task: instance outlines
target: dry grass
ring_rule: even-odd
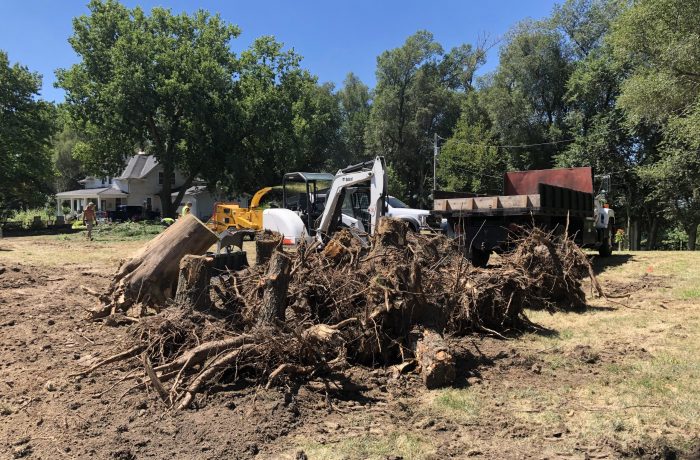
[[[62,235],[48,235],[4,238],[0,240],[0,264],[23,263],[44,266],[52,266],[59,267],[67,264],[90,265],[97,265],[115,271],[120,260],[127,257],[141,247],[145,240],[128,240],[106,239],[88,242],[81,234],[72,234],[69,239]],[[249,253],[249,261],[254,263],[254,242],[246,241],[243,248]],[[209,251],[215,251],[216,247],[214,245]]]

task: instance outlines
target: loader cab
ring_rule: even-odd
[[[324,173],[293,172],[283,175],[283,208],[291,210],[299,215],[311,236],[315,236],[315,221],[320,217],[323,212],[328,191],[334,179],[334,174]]]

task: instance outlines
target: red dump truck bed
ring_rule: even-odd
[[[520,171],[506,173],[504,179],[504,195],[508,196],[515,195],[527,195],[539,193],[539,184],[545,184],[574,190],[587,193],[593,193],[592,171],[591,167],[581,167],[577,168],[565,168],[542,170]]]

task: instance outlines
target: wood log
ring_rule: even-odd
[[[261,265],[267,263],[272,256],[275,249],[281,246],[282,242],[282,236],[277,233],[266,230],[257,234],[255,239],[256,245],[256,265]]]
[[[142,302],[147,305],[164,305],[167,300],[173,297],[178,277],[180,260],[186,255],[202,255],[218,240],[217,236],[204,224],[191,214],[180,219],[146,244],[131,257],[121,264],[109,288],[110,303],[104,308],[93,313],[93,319],[106,316],[117,311],[124,311],[136,303]]]
[[[268,269],[263,280],[264,286],[262,307],[258,315],[258,324],[274,325],[277,321],[284,321],[285,317],[285,310],[287,306],[287,292],[289,283],[291,276],[291,259],[280,250],[275,250],[269,262]]]
[[[447,344],[441,334],[429,328],[426,328],[421,331],[412,331],[410,342],[418,365],[417,369],[424,383],[428,389],[440,388],[451,384],[455,381],[456,368],[455,359],[449,351]]]
[[[179,267],[179,272],[175,302],[180,306],[198,309],[205,309],[211,306],[210,287],[210,282],[211,278],[210,269],[213,263],[213,259],[207,256],[185,255],[180,262]]]

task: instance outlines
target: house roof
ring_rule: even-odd
[[[129,179],[143,179],[158,163],[154,156],[139,152],[139,153],[131,157],[128,162],[126,167],[118,179],[122,180]]]
[[[71,198],[94,197],[98,196],[103,197],[126,197],[128,194],[116,188],[109,187],[109,188],[80,189],[76,190],[60,192],[55,195],[59,198]]]

